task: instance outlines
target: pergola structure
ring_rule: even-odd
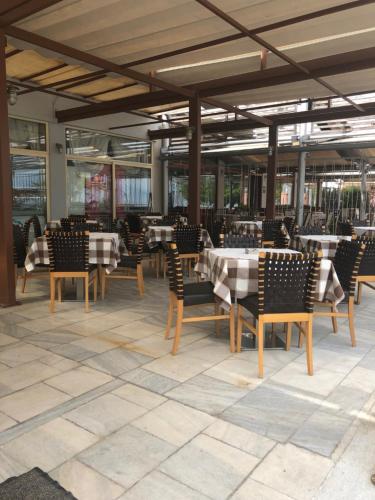
[[[150,124],[166,123],[168,128],[149,131],[150,139],[184,136],[186,132],[186,124],[160,117],[161,112],[178,107],[189,106],[189,215],[191,222],[198,223],[200,215],[200,170],[202,134],[269,127],[267,200],[266,215],[273,218],[275,207],[275,190],[278,155],[278,129],[279,125],[375,114],[375,103],[358,104],[353,94],[372,90],[375,71],[375,48],[373,44],[375,0],[342,1],[338,0],[292,1],[228,0],[141,0],[136,2],[126,0],[3,0],[0,9],[0,111],[1,115],[0,138],[0,226],[2,233],[0,244],[0,305],[15,304],[15,288],[13,268],[11,175],[9,164],[9,137],[7,121],[7,85],[12,84],[23,89],[20,94],[42,92],[71,99],[74,107],[56,111],[56,120],[65,122],[123,112],[144,116]],[[316,110],[309,109],[296,113],[263,115],[251,109],[256,104],[327,96],[327,107]],[[228,114],[224,121],[215,120],[215,112],[202,115],[202,107],[219,109]],[[339,96],[346,102],[346,106],[330,107],[330,98]]]

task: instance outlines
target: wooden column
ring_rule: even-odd
[[[278,129],[276,125],[269,126],[268,162],[267,175],[267,186],[266,209],[265,211],[267,219],[273,219],[275,216],[275,202],[276,180],[277,165],[278,153]]]
[[[8,117],[5,53],[6,41],[4,34],[0,32],[0,306],[3,307],[11,306],[16,304],[15,288],[15,280],[13,256],[13,238],[12,215],[12,179],[10,165],[10,159]]]
[[[188,207],[188,217],[191,224],[200,224],[200,188],[201,166],[201,115],[200,100],[198,95],[197,95],[189,100],[189,126],[192,132],[192,137],[189,143],[189,173],[188,198],[189,202]]]

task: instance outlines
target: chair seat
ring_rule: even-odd
[[[306,312],[304,308],[300,304],[292,302],[288,304],[285,304],[281,307],[277,304],[275,304],[274,311],[271,304],[268,308],[268,311],[263,314],[267,314],[300,313]],[[243,299],[238,299],[237,303],[249,311],[250,311],[253,316],[257,318],[259,316],[258,299],[258,294],[251,294]]]
[[[137,255],[133,255],[131,256],[123,256],[121,257],[121,261],[119,262],[118,267],[123,267],[127,268],[136,269],[137,267],[137,263],[138,257]]]
[[[194,283],[184,284],[184,306],[190,306],[211,303],[215,303],[215,295],[213,291],[214,288],[211,282],[201,282],[199,283]]]

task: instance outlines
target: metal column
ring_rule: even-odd
[[[189,203],[188,208],[188,212],[189,222],[192,224],[200,224],[200,194],[201,160],[201,109],[199,96],[197,95],[189,100],[189,127],[192,134],[191,140],[189,142],[189,173],[188,196]]]
[[[266,218],[271,219],[275,218],[275,203],[276,181],[277,166],[278,152],[278,130],[277,126],[273,125],[269,128],[268,162],[267,177],[267,185],[266,208],[265,212],[266,214]]]
[[[0,235],[0,306],[4,307],[11,306],[16,304],[15,281],[13,250],[12,202],[12,178],[10,164],[8,112],[6,72],[5,53],[6,39],[3,33],[0,33]]]
[[[307,151],[303,151],[299,153],[298,169],[297,182],[297,191],[296,214],[296,222],[299,226],[303,226],[304,206],[304,191],[305,179],[306,159]]]

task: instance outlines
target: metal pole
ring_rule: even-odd
[[[269,128],[269,134],[268,157],[267,180],[266,212],[266,218],[271,219],[275,218],[275,208],[276,174],[277,170],[278,148],[278,127],[274,125]]]
[[[197,94],[189,100],[189,127],[191,134],[191,139],[189,142],[189,174],[188,197],[189,201],[188,210],[189,222],[192,224],[200,224],[200,188],[201,166],[201,108],[199,96]]]
[[[12,205],[12,177],[9,158],[10,157],[9,142],[8,110],[7,93],[5,53],[6,39],[3,33],[0,33],[0,232],[1,236],[0,241],[0,306],[5,307],[16,305],[15,281],[13,247]]]
[[[298,169],[297,182],[297,191],[296,214],[296,222],[299,226],[303,226],[304,206],[304,190],[305,178],[306,156],[308,152],[304,151],[299,153]]]
[[[360,167],[361,171],[361,193],[360,214],[360,220],[365,220],[366,218],[367,193],[367,166],[365,162],[361,161]]]

